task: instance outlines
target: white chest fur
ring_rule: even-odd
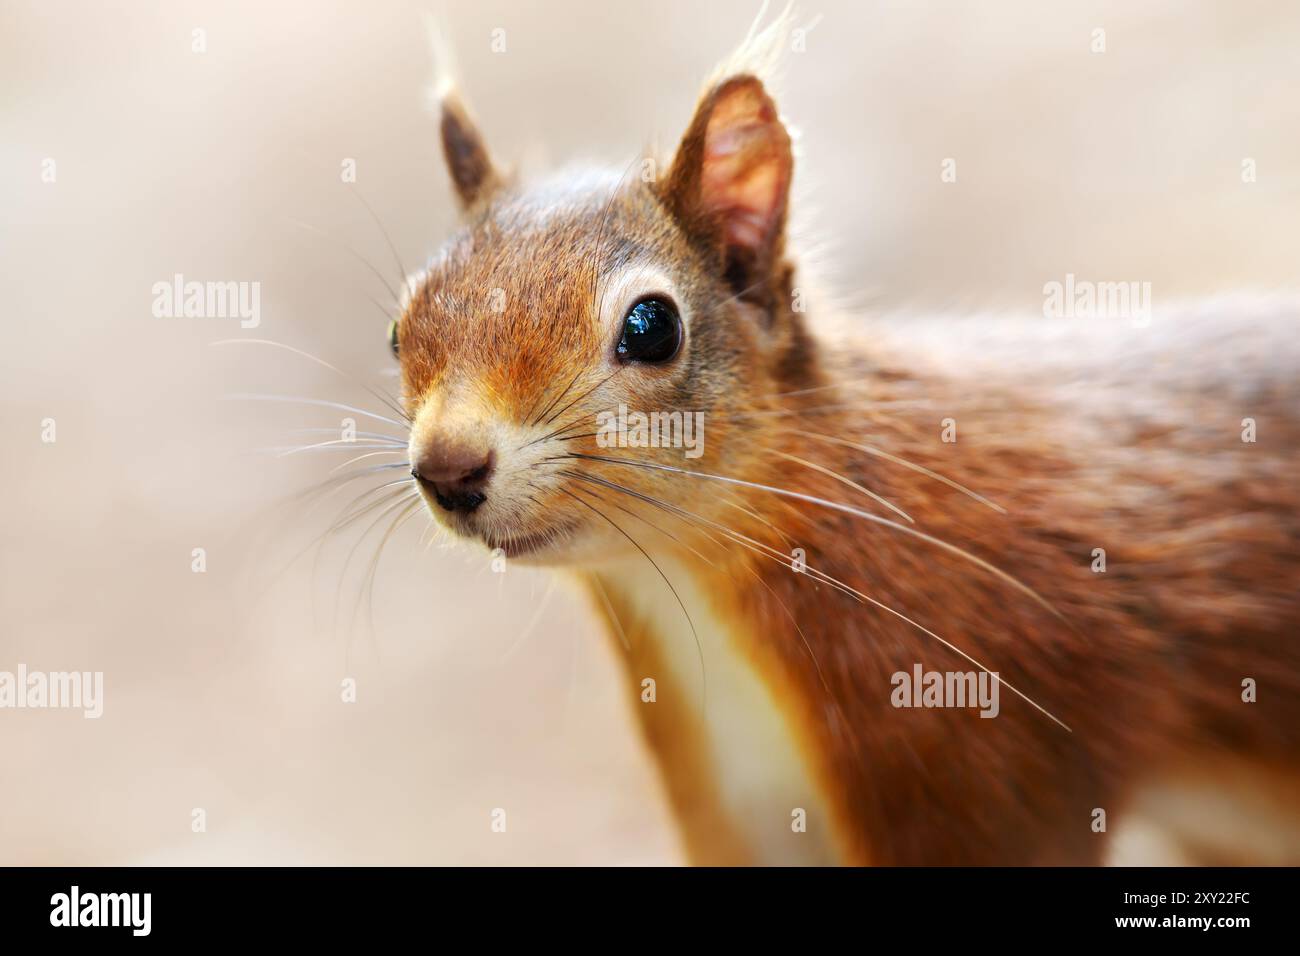
[[[682,563],[658,554],[656,560],[685,606],[685,612],[664,581],[642,557],[602,571],[601,577],[640,621],[652,622],[648,633],[630,633],[630,640],[655,640],[658,644],[654,657],[668,673],[644,675],[663,687],[668,681],[685,691],[672,697],[690,709],[687,724],[700,739],[726,819],[746,845],[755,863],[782,865],[836,864],[826,807],[783,712],[730,625],[719,617],[705,592]],[[660,703],[639,702],[638,707],[665,706]]]

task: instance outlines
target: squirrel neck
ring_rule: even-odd
[[[853,517],[759,488],[679,475],[681,512],[664,514],[658,531],[630,517],[623,522],[645,549],[583,575],[592,599],[618,645],[641,730],[659,767],[691,861],[717,865],[793,862],[810,865],[867,861],[839,780],[841,758],[820,738],[831,712],[831,726],[844,731],[846,718],[836,695],[860,692],[854,684],[832,688],[814,643],[832,637],[824,626],[826,614],[854,613],[851,597],[838,609],[836,591],[801,570],[811,566],[855,589],[865,587],[861,529],[849,527]],[[882,399],[830,384],[813,362],[811,350],[799,359],[799,375],[778,390],[790,398],[774,403],[753,458],[733,478],[813,498],[851,502],[886,519],[903,519],[844,482],[866,488],[878,479],[871,457],[825,438],[847,428],[840,405],[869,406]],[[701,496],[726,500],[725,517],[710,518],[691,511],[688,502]],[[802,411],[800,423],[781,424],[784,412]],[[692,461],[682,463],[688,471],[709,472]]]

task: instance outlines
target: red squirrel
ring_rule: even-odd
[[[1142,358],[1125,347],[1045,349],[1034,330],[941,343],[900,320],[829,322],[802,288],[786,229],[795,153],[764,74],[740,56],[709,81],[672,159],[524,184],[498,166],[457,93],[440,97],[441,142],[464,223],[422,275],[390,334],[401,368],[412,477],[429,510],[446,529],[516,561],[556,568],[581,580],[624,660],[627,693],[662,776],[690,861],[705,864],[1090,864],[1105,861],[1111,832],[1140,810],[1152,787],[1213,782],[1248,788],[1281,816],[1300,805],[1300,494],[1295,471],[1300,419],[1294,347],[1258,339],[1294,312],[1269,317],[1243,341],[1227,307],[1181,327]],[[1256,847],[1213,812],[1176,835],[1190,859],[1230,862],[1300,858],[1294,831],[1277,830]],[[616,435],[638,412],[680,438],[683,423],[702,422],[690,449]],[[748,45],[773,44],[769,30]]]

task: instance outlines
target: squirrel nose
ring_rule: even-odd
[[[495,454],[493,450],[462,443],[448,442],[436,444],[421,454],[414,463],[411,473],[424,489],[432,493],[439,505],[449,511],[472,512],[487,499],[485,491],[495,466]]]

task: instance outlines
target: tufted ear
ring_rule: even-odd
[[[442,96],[440,102],[440,127],[443,150],[451,179],[463,209],[469,209],[486,199],[501,184],[501,177],[491,160],[481,135],[464,106],[454,92],[449,91]]]
[[[717,245],[727,280],[739,297],[761,300],[768,294],[767,282],[780,259],[793,161],[790,137],[761,81],[753,75],[737,75],[719,82],[705,94],[675,156],[662,195],[670,209],[688,233]]]

